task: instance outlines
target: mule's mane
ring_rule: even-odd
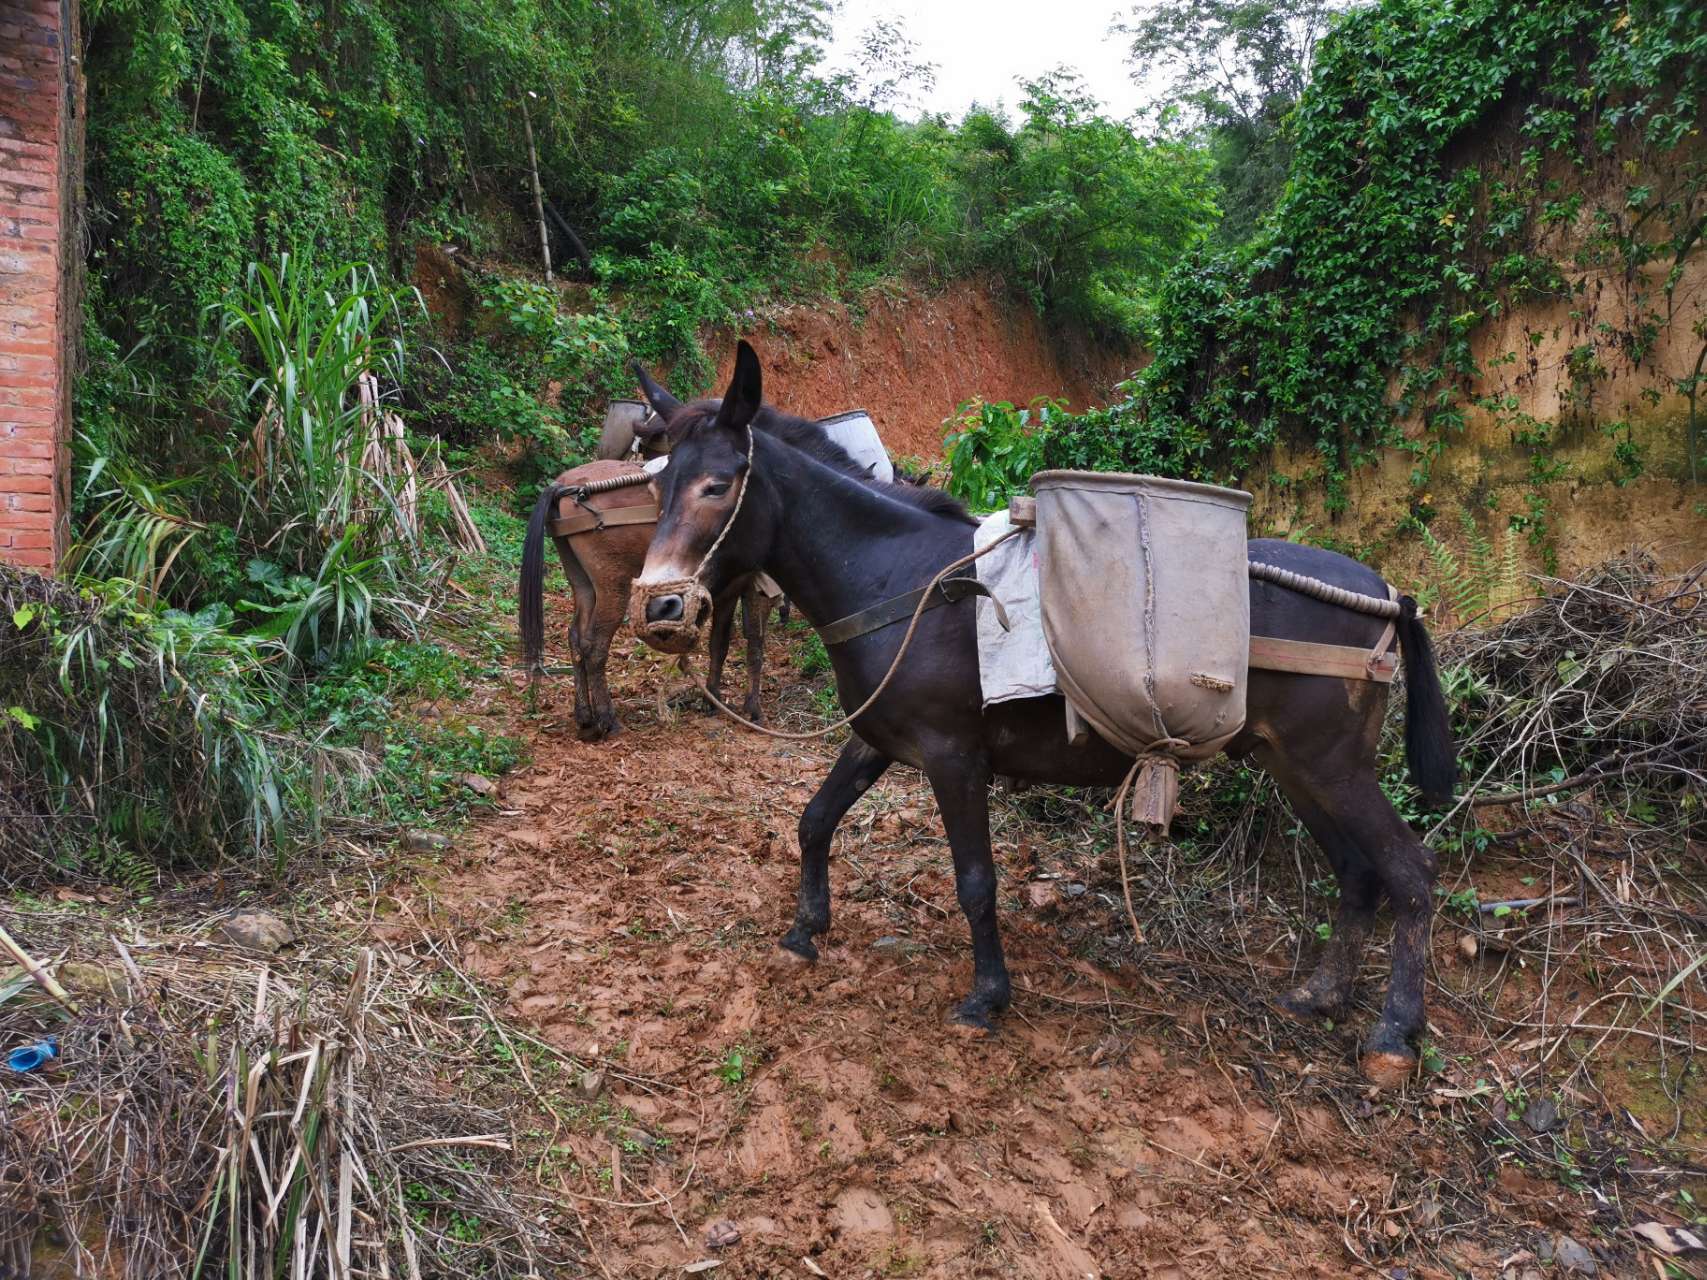
[[[977,523],[960,501],[939,488],[878,480],[862,467],[815,422],[785,412],[768,403],[761,406],[753,420],[752,427],[906,505],[973,525]],[[684,404],[671,418],[666,431],[671,447],[700,429],[711,426],[722,403],[712,398]]]

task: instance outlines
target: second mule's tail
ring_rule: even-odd
[[[1449,716],[1430,637],[1419,615],[1417,603],[1411,596],[1400,596],[1401,613],[1395,624],[1404,663],[1406,698],[1405,751],[1411,777],[1428,802],[1442,806],[1451,800],[1459,776],[1455,747],[1451,732]]]
[[[524,539],[519,583],[518,624],[524,664],[531,672],[538,668],[542,660],[544,639],[543,594],[544,553],[546,527],[562,496],[570,491],[565,487],[552,482],[544,489],[531,515]]]

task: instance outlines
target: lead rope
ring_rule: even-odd
[[[954,571],[972,563],[1024,530],[1016,527],[985,546],[952,562],[937,573],[924,589],[896,655],[882,680],[861,706],[841,719],[819,730],[803,732],[773,730],[744,718],[711,693],[702,679],[697,687],[715,707],[749,729],[776,738],[791,740],[808,740],[823,737],[849,725],[872,706],[889,686],[910,646],[920,619],[930,603],[932,591]]]

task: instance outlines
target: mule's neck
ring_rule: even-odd
[[[775,533],[765,568],[813,626],[820,626],[926,584],[945,564],[970,551],[973,526],[951,516],[913,506],[786,445],[759,436],[754,465],[774,497]]]

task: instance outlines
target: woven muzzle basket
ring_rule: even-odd
[[[1250,632],[1246,516],[1252,496],[1242,491],[1149,476],[1049,470],[1034,476],[1043,631],[1070,711],[1114,746],[1145,761],[1134,791],[1133,817],[1164,829],[1171,818],[1179,762],[1208,759],[1244,726]]]

